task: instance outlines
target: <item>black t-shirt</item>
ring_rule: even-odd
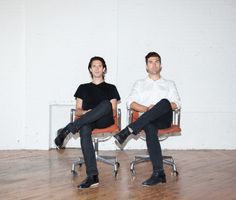
[[[83,100],[82,109],[86,110],[91,109],[92,109],[98,105],[101,101],[106,100],[117,99],[118,102],[120,99],[120,98],[119,94],[115,85],[109,84],[105,82],[103,82],[97,85],[91,82],[90,83],[82,84],[79,86],[75,94],[74,95],[75,98],[79,98]]]

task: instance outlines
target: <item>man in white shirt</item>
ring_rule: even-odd
[[[153,172],[150,178],[143,182],[143,186],[151,186],[160,183],[165,183],[166,179],[163,166],[163,162],[161,149],[158,137],[157,130],[170,127],[172,122],[172,110],[180,108],[181,104],[179,96],[174,82],[165,79],[161,77],[160,73],[162,68],[161,63],[161,58],[159,54],[155,52],[151,52],[146,55],[145,59],[146,63],[146,69],[148,74],[147,78],[136,81],[130,94],[127,101],[127,107],[136,111],[143,113],[136,121],[130,124],[124,129],[118,133],[114,136],[116,140],[117,145],[122,145],[130,134],[136,135],[142,130],[144,130],[146,134],[146,141],[148,150],[153,167]]]

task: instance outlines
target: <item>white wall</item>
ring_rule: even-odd
[[[236,76],[236,57],[234,54],[236,47],[236,16],[235,11],[236,5],[236,1],[210,1],[201,0],[199,1],[126,1],[126,3],[119,3],[118,32],[119,37],[118,56],[119,65],[118,77],[120,77],[128,71],[124,66],[129,67],[129,71],[135,74],[131,77],[117,83],[123,96],[127,96],[135,78],[143,77],[143,73],[145,73],[144,62],[144,55],[151,50],[156,50],[162,55],[163,63],[163,77],[175,80],[180,94],[182,98],[182,122],[183,135],[177,138],[173,138],[163,143],[163,148],[205,148],[217,148],[236,149],[235,123],[236,107],[236,81],[234,77]],[[132,148],[134,143],[129,143],[128,147]]]
[[[1,43],[0,50],[0,73],[1,81],[0,90],[2,95],[0,100],[2,128],[0,136],[6,138],[0,144],[0,149],[48,149],[50,144],[49,104],[74,104],[73,95],[79,84],[90,81],[87,66],[90,57],[97,55],[104,57],[108,65],[107,81],[116,84],[122,98],[121,106],[123,117],[123,127],[126,121],[125,100],[135,80],[146,76],[145,71],[144,56],[150,51],[156,51],[161,54],[163,62],[163,77],[175,80],[182,99],[182,136],[173,138],[163,143],[163,148],[178,149],[208,149],[236,149],[235,123],[236,107],[236,82],[234,78],[236,74],[236,58],[233,54],[236,50],[236,16],[235,12],[236,2],[232,0],[181,1],[127,0],[129,1],[109,0],[94,1],[90,0],[0,0],[0,23],[1,27],[0,38]],[[56,125],[60,122],[62,127],[68,119],[67,107],[57,109],[53,108],[52,134],[55,134]],[[144,142],[134,140],[129,142],[126,148],[145,148]],[[110,140],[103,148],[108,149],[116,148]],[[73,144],[80,143],[74,140]]]
[[[24,7],[25,5],[23,1],[13,0],[9,1],[5,0],[0,0],[0,96],[0,110],[1,128],[0,134],[1,140],[0,145],[0,149],[13,149],[24,148],[24,141],[23,137],[25,122],[25,19],[24,15],[25,9]]]

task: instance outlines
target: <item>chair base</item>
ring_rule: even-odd
[[[134,160],[130,163],[130,170],[133,176],[136,174],[135,169],[134,170],[135,165],[139,164],[140,163],[150,161],[150,159],[149,155],[137,155],[139,156],[135,156]],[[179,174],[177,170],[176,165],[172,156],[163,156],[163,164],[170,165],[172,168],[172,174],[176,176],[178,176],[178,174]]]
[[[118,173],[118,168],[120,167],[120,163],[118,162],[116,157],[114,156],[109,156],[103,155],[105,156],[97,155],[96,156],[96,160],[99,161],[104,162],[102,163],[108,164],[113,166],[113,176],[116,177]],[[73,175],[77,175],[76,169],[75,171],[76,166],[82,167],[82,163],[83,164],[85,163],[83,158],[79,158],[79,160],[78,160],[74,162],[73,161],[71,172]]]

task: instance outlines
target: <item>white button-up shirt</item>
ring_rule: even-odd
[[[130,104],[135,101],[135,102],[148,107],[150,104],[154,105],[162,99],[168,99],[171,103],[174,102],[177,106],[177,108],[180,108],[181,106],[180,98],[176,87],[174,82],[169,80],[167,80],[161,77],[161,78],[157,80],[153,80],[148,77],[147,78],[136,81],[127,100],[127,107],[130,108]]]

